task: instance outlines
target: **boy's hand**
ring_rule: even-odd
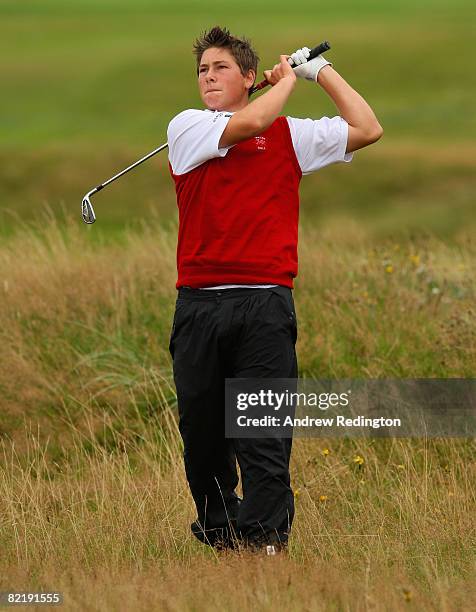
[[[280,55],[280,63],[275,65],[272,70],[265,70],[263,74],[268,82],[273,86],[277,84],[281,79],[287,78],[295,82],[296,80],[296,75],[294,71],[291,67],[287,60],[289,56],[285,55]]]
[[[329,62],[321,55],[307,62],[310,52],[310,48],[304,47],[292,54],[288,60],[293,62],[297,66],[293,71],[297,77],[317,82],[319,72],[324,66],[331,65],[333,64]]]

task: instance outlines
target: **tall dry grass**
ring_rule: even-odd
[[[280,609],[339,610],[436,610],[471,610],[476,604],[474,515],[476,496],[475,445],[469,441],[380,440],[376,441],[295,440],[292,470],[297,512],[287,559],[263,558],[244,553],[218,554],[195,541],[187,528],[194,517],[184,477],[175,421],[166,407],[158,418],[144,421],[138,413],[136,428],[113,432],[115,450],[108,450],[96,437],[98,415],[85,411],[90,433],[81,432],[71,423],[65,432],[73,441],[61,464],[50,460],[36,430],[25,431],[24,452],[20,457],[15,446],[3,440],[0,477],[1,533],[0,585],[2,589],[54,590],[64,593],[67,609],[262,610]],[[111,426],[111,420],[104,414],[103,427]]]
[[[23,230],[0,248],[2,304],[0,312],[0,390],[1,394],[0,503],[0,589],[53,590],[64,592],[67,609],[141,610],[278,609],[340,610],[471,610],[476,606],[476,570],[474,520],[476,505],[476,449],[474,440],[295,440],[291,468],[296,498],[296,514],[288,558],[263,558],[244,554],[220,554],[197,543],[188,532],[194,513],[184,477],[167,343],[174,301],[174,231],[152,223],[139,233],[129,233],[122,244],[99,244],[72,218],[64,228],[47,218],[41,228]],[[301,272],[295,292],[300,334],[298,346],[301,373],[333,377],[424,376],[474,376],[474,239],[463,235],[452,246],[430,237],[391,243],[371,243],[361,227],[338,225],[319,233],[306,230],[301,233]]]

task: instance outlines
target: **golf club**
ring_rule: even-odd
[[[126,168],[103,183],[94,188],[85,195],[82,201],[82,216],[84,223],[91,224],[95,222],[96,218],[90,199],[90,197],[132,169],[167,147],[168,143],[165,143],[143,157],[136,162]]]
[[[82,219],[87,224],[92,224],[96,221],[96,217],[90,198],[93,195],[132,169],[136,167],[159,152],[168,147],[168,143],[163,144],[140,159],[98,186],[89,191],[83,198],[82,203]],[[311,50],[307,62],[331,48],[329,42],[325,41]],[[269,85],[269,82],[265,79],[251,89],[250,95],[260,90]],[[291,63],[292,68],[297,67],[292,64]]]

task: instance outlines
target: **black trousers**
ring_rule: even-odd
[[[212,290],[179,288],[169,348],[173,361],[174,379],[177,392],[180,432],[183,440],[185,471],[198,515],[197,521],[192,524],[192,531],[202,542],[212,545],[233,543],[235,535],[251,545],[286,543],[294,515],[294,498],[290,483],[289,466],[292,438],[225,439],[225,378],[297,378],[297,361],[295,349],[297,326],[292,289],[280,286],[267,289],[239,288]],[[234,493],[238,482],[236,459],[240,467],[243,491],[243,501]]]

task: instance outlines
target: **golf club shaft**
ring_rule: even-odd
[[[137,161],[126,168],[92,190],[93,194],[99,191],[132,169],[136,167],[167,147],[169,143],[165,143],[149,153]]]

